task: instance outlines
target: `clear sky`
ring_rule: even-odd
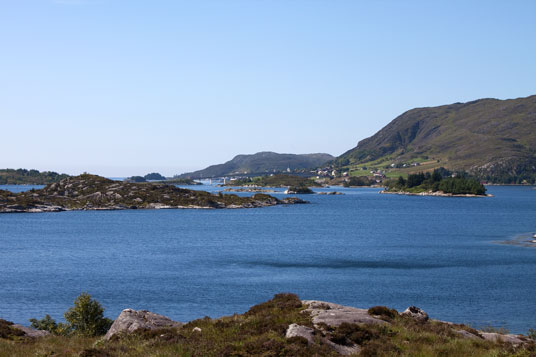
[[[358,141],[375,133],[398,115],[412,108],[468,101],[484,97],[507,99],[536,94],[536,1],[450,1],[234,0],[0,0],[0,96],[1,168],[32,168],[77,174],[86,171],[107,176],[127,176],[155,171],[171,175],[223,162],[239,154],[267,151],[298,153],[326,152],[337,156],[356,145]]]

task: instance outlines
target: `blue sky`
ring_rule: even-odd
[[[170,175],[226,161],[239,154],[269,151],[297,153],[327,152],[337,156],[356,145],[358,141],[375,133],[398,115],[411,108],[461,102],[486,97],[505,99],[536,94],[536,1],[460,1],[218,0],[175,1],[157,0],[0,0],[0,122],[3,150],[0,167],[33,168],[78,174],[85,171],[108,176],[125,176],[156,171]]]

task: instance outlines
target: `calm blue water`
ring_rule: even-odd
[[[483,326],[503,326],[514,332],[523,332],[536,327],[536,249],[493,243],[536,231],[536,191],[530,187],[488,187],[494,198],[451,198],[378,195],[379,189],[336,189],[347,194],[343,196],[306,195],[312,204],[244,210],[150,210],[16,214],[0,214],[0,317],[20,323],[47,313],[59,320],[81,291],[88,291],[107,308],[106,315],[114,319],[123,308],[148,309],[181,321],[207,316],[215,317],[244,312],[252,305],[266,300],[279,292],[295,292],[303,299],[319,299],[360,307],[386,305],[401,310],[410,305],[420,306],[434,318]]]
[[[7,190],[16,193],[27,191],[33,189],[40,189],[45,187],[45,185],[0,185],[0,189],[3,190]]]

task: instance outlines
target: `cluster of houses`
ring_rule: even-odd
[[[391,168],[396,168],[407,167],[414,166],[412,167],[420,166],[420,163],[418,162],[414,162],[412,163],[397,164],[393,163],[389,166],[391,166]]]
[[[347,177],[349,174],[348,172],[344,172],[340,173],[340,172],[334,169],[327,167],[328,168],[323,168],[311,171],[312,174],[316,176],[317,179],[324,178]]]

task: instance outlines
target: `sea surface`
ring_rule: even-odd
[[[477,327],[504,327],[515,333],[526,333],[529,328],[536,328],[536,248],[499,242],[519,240],[536,232],[536,191],[531,187],[490,186],[487,191],[495,196],[488,198],[458,198],[381,195],[373,188],[332,188],[345,194],[339,196],[303,195],[311,204],[235,210],[145,210],[10,214],[0,214],[0,318],[28,325],[28,318],[42,318],[46,313],[59,320],[81,292],[87,291],[106,308],[105,315],[114,319],[124,308],[147,309],[180,321],[186,321],[207,316],[214,317],[246,312],[250,306],[270,299],[277,292],[294,292],[304,299],[317,299],[359,307],[383,305],[402,310],[414,304],[428,312],[432,318],[468,324]],[[213,186],[199,186],[194,189],[222,190]],[[19,190],[32,186],[14,186]]]

